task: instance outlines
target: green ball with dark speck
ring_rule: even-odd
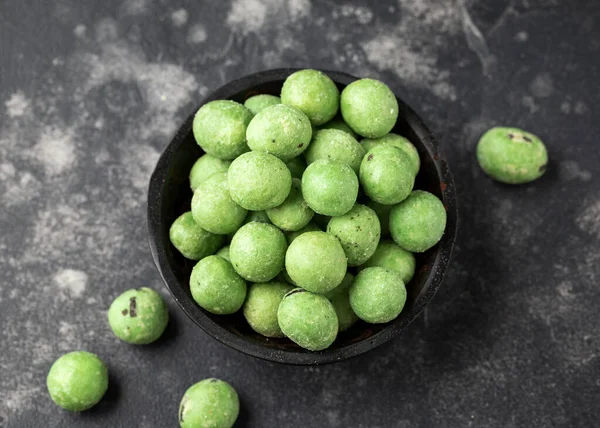
[[[365,193],[373,200],[381,204],[392,205],[404,200],[409,195],[413,188],[415,180],[414,167],[408,155],[401,150],[391,145],[381,145],[375,147],[369,151],[363,159],[360,168],[360,182]]]
[[[292,181],[291,174],[283,161],[270,154],[258,152],[250,152],[242,155],[233,161],[228,173],[228,183],[232,199],[243,208],[254,211],[260,211],[275,207],[282,204],[290,192]]]
[[[484,172],[492,178],[505,184],[521,184],[530,182],[537,179],[543,175],[547,167],[548,155],[545,145],[537,136],[517,128],[496,127],[487,131],[481,138],[477,146],[477,159]]]
[[[381,230],[378,217],[372,209],[364,205],[356,204],[349,212],[341,216],[334,217],[330,220],[326,231],[337,238],[340,242],[347,258],[348,266],[357,266],[362,264],[368,260],[374,253],[379,242]]]
[[[74,351],[66,354],[57,359],[52,366],[47,376],[47,388],[51,398],[57,405],[66,410],[74,412],[79,412],[89,409],[98,403],[104,395],[108,387],[108,371],[102,360],[94,354],[83,351]]]
[[[286,165],[291,172],[292,178],[296,178],[301,179],[304,172],[307,166],[306,162],[303,157],[299,156],[290,160],[286,162]]]
[[[361,162],[366,153],[365,149],[361,145],[360,143],[349,134],[343,131],[332,129],[318,130],[314,135],[310,145],[305,155],[308,165],[319,159],[328,159],[341,162],[346,164],[352,168],[356,174],[358,174]]]
[[[191,210],[194,221],[202,228],[214,234],[227,234],[235,231],[243,224],[248,211],[236,203],[232,198],[228,187],[227,178],[228,173],[218,173],[210,177],[205,181],[199,185],[193,195],[191,203]]]
[[[304,233],[309,232],[318,231],[322,231],[322,229],[314,223],[310,222],[304,227],[296,231],[287,232],[286,234],[286,238],[288,242],[288,246],[289,245],[299,236]]]
[[[360,267],[362,269],[377,266],[386,268],[398,272],[401,276],[404,283],[408,284],[414,275],[416,267],[416,263],[414,255],[410,252],[400,247],[392,241],[388,240],[380,242],[373,256]]]
[[[247,128],[252,118],[252,113],[244,106],[234,101],[228,100],[215,100],[204,105],[199,109],[194,118],[193,125],[193,133],[196,141],[205,152],[220,159],[229,160],[234,159],[243,153],[249,151],[246,141],[246,134]]]
[[[215,378],[209,378],[195,384],[188,388],[181,401],[179,409],[179,423],[181,428],[231,428],[235,423],[239,414],[240,406],[238,394],[232,386],[226,382]]]
[[[224,236],[211,233],[201,228],[194,220],[191,212],[186,212],[176,219],[171,226],[169,232],[170,240],[174,247],[185,257],[192,260],[199,260],[209,255],[214,254],[217,249],[223,245],[224,240]]]
[[[219,256],[223,258],[228,261],[230,261],[229,252],[229,245],[227,245],[219,250],[215,255]]]
[[[394,205],[386,205],[370,200],[367,204],[370,208],[374,210],[378,217],[380,222],[381,232],[381,238],[390,236],[389,225],[389,216],[390,212]]]
[[[359,318],[357,316],[354,312],[350,304],[349,297],[349,288],[354,280],[354,276],[347,272],[342,282],[342,283],[335,288],[324,295],[329,299],[335,309],[338,320],[338,324],[339,332],[342,332],[348,329],[357,322]]]
[[[349,211],[354,205],[357,199],[359,186],[358,179],[352,168],[344,163],[330,160],[320,159],[309,165],[303,175],[302,180],[302,193],[310,208],[317,213],[329,216],[337,216],[342,215]]]
[[[242,306],[246,297],[247,289],[247,285],[245,280],[241,276],[237,274],[230,262],[221,256],[213,255],[200,260],[193,268],[190,278],[190,290],[193,298],[199,306],[211,313],[221,315],[232,314],[239,310]]]
[[[288,249],[285,258],[285,268],[290,277],[298,286],[315,293],[325,293],[339,285],[344,277],[347,267],[346,255],[338,239],[329,233],[315,231],[304,233],[293,240]]]
[[[350,302],[352,309],[359,318],[370,323],[385,323],[393,320],[400,314],[405,304],[407,295],[405,286],[399,273],[382,267],[370,267],[361,271],[356,277],[349,290]]]
[[[285,337],[279,326],[277,318],[277,311],[280,303],[284,296],[294,288],[287,283],[275,281],[264,283],[256,283],[250,286],[243,310],[244,317],[253,330],[262,335],[268,337]]]
[[[201,183],[214,174],[219,173],[227,172],[230,165],[231,161],[217,158],[208,154],[204,154],[195,162],[190,171],[189,177],[191,190],[194,191]]]
[[[267,153],[271,154],[285,161],[295,158],[307,149],[312,136],[312,128],[308,117],[301,111],[295,107],[283,104],[279,104],[267,108],[256,114],[248,126],[247,135],[248,144],[252,151]]]
[[[446,225],[446,211],[441,201],[433,194],[423,191],[413,191],[411,195],[392,209],[390,213],[390,229],[391,235],[395,243],[406,250],[416,253],[424,252],[438,243],[443,235]]]
[[[341,98],[341,111],[344,121],[358,134],[368,138],[375,138],[383,136],[392,130],[396,122],[398,115],[398,105],[397,100],[393,93],[388,86],[378,80],[370,79],[361,79],[351,83],[342,91]]]
[[[405,152],[409,157],[413,166],[415,175],[420,171],[420,159],[419,154],[415,146],[406,138],[393,133],[389,133],[381,137],[372,139],[362,139],[361,144],[367,153],[374,147],[385,144],[391,145]]]
[[[235,234],[230,244],[230,258],[236,272],[241,276],[249,281],[256,282],[266,282],[275,278],[284,267],[287,244],[285,236],[281,230],[270,224],[253,222],[245,225]]]
[[[340,95],[337,86],[327,75],[320,71],[311,69],[304,69],[296,72],[290,75],[284,82],[281,92],[281,100],[284,104],[291,105],[299,109],[306,114],[313,125],[320,125],[325,123],[334,117],[338,113]]]
[[[244,106],[251,111],[252,114],[255,115],[266,108],[275,105],[281,104],[281,99],[276,96],[268,94],[260,94],[248,98],[244,103]]]
[[[266,214],[273,224],[284,231],[295,231],[301,229],[309,223],[315,213],[308,205],[302,195],[300,179],[292,179],[292,187],[288,196],[282,204],[276,207],[266,210]]]
[[[277,316],[279,325],[284,335],[303,348],[313,351],[319,351],[327,348],[335,341],[338,331],[338,321],[334,307],[326,297],[299,288],[291,291],[285,295],[278,308]]]
[[[169,315],[167,306],[163,298],[155,291],[149,288],[143,287],[138,289],[131,289],[126,291],[117,297],[112,303],[108,311],[108,322],[114,334],[123,341],[132,344],[148,344],[157,340],[163,333],[168,323]]]
[[[330,121],[318,127],[317,130],[330,129],[335,129],[343,131],[349,133],[355,140],[358,136],[344,121],[342,117],[338,115]]]

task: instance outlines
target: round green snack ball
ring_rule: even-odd
[[[283,161],[270,154],[258,152],[250,152],[242,155],[233,161],[228,173],[228,183],[232,199],[245,209],[256,211],[264,210],[275,207],[283,203],[290,191],[292,183],[291,174]]]
[[[390,212],[394,205],[384,205],[374,201],[370,200],[367,205],[374,210],[378,217],[380,222],[381,232],[381,237],[387,237],[390,235],[389,226],[389,216]]]
[[[352,309],[359,318],[370,323],[386,323],[396,318],[402,310],[405,304],[407,295],[405,286],[399,273],[382,267],[370,267],[361,271],[356,277],[349,290],[350,302]]]
[[[307,166],[306,161],[301,157],[296,157],[286,162],[286,165],[290,171],[293,178],[301,179],[304,172]]]
[[[186,391],[180,403],[178,419],[181,428],[232,428],[238,418],[240,407],[239,398],[237,393],[233,387],[226,382],[215,378],[209,378],[195,384]]]
[[[190,278],[190,290],[193,298],[199,306],[211,313],[220,315],[225,314],[232,314],[239,310],[242,306],[246,297],[247,287],[246,281],[236,273],[230,262],[221,256],[213,255],[200,260],[193,268]]]
[[[398,115],[398,105],[397,100],[393,93],[388,86],[381,82],[373,79],[361,79],[351,83],[342,91],[341,98],[341,111],[344,121],[358,134],[368,138],[375,138],[383,136],[392,130],[396,122]]]
[[[254,151],[268,153],[286,161],[296,157],[302,153],[307,149],[311,139],[312,133],[312,128],[308,117],[298,109],[292,106],[282,104],[278,104],[267,108],[258,113],[252,120],[249,125],[247,131],[247,138],[249,147]]]
[[[477,159],[484,172],[495,180],[509,184],[518,184],[527,183],[537,179],[543,175],[546,169],[548,161],[548,155],[544,143],[535,135],[516,128],[496,127],[487,131],[481,138],[477,146]]]
[[[334,288],[340,284],[346,272],[347,266],[346,256],[340,243],[334,236],[324,232],[317,231],[304,233],[292,241],[285,256],[285,268],[290,277],[298,286],[315,293],[324,293]]]
[[[277,316],[279,325],[284,335],[303,348],[313,351],[319,351],[327,348],[334,342],[338,332],[338,322],[335,310],[331,303],[326,297],[298,288],[291,291],[285,295],[278,308]]]
[[[282,204],[276,207],[266,210],[266,214],[273,224],[284,231],[295,231],[301,229],[309,223],[315,213],[307,204],[302,195],[301,186],[301,180],[293,178],[292,183],[292,187],[288,196]]]
[[[358,195],[358,178],[352,169],[344,163],[330,160],[321,159],[314,162],[308,166],[302,178],[302,193],[310,208],[317,213],[329,216],[337,216],[345,214],[353,207]]]
[[[195,162],[190,171],[189,177],[191,190],[193,191],[204,181],[211,176],[217,173],[227,172],[230,165],[231,161],[217,158],[208,154],[204,154]]]
[[[305,155],[308,165],[319,159],[328,159],[344,163],[349,166],[358,174],[361,162],[366,152],[359,142],[349,134],[343,131],[332,129],[324,129],[316,132]]]
[[[271,223],[270,219],[265,211],[250,211],[247,216],[244,223],[246,224],[252,222]]]
[[[322,231],[322,229],[314,223],[310,222],[304,227],[296,231],[288,232],[286,233],[286,237],[289,245],[299,236],[304,233],[309,232],[318,231]]]
[[[243,224],[248,211],[236,203],[232,198],[228,188],[227,173],[218,173],[210,177],[205,181],[199,185],[193,195],[191,203],[191,210],[194,220],[199,226],[208,231],[215,234],[227,234],[235,231]]]
[[[284,234],[276,227],[270,224],[254,222],[245,225],[235,234],[230,244],[230,255],[231,261],[236,272],[241,276],[249,281],[256,282],[266,282],[276,277],[284,267],[285,257],[287,246],[287,242]]]
[[[437,244],[443,235],[446,224],[446,211],[441,201],[433,194],[423,191],[413,191],[411,195],[402,202],[392,208],[390,215],[390,229],[391,235],[395,243],[406,250],[419,253],[427,250]]]
[[[108,372],[104,363],[94,354],[83,351],[74,351],[66,354],[57,359],[51,367],[47,377],[47,388],[52,399],[57,405],[66,410],[76,412],[87,410],[99,402],[108,388]]]
[[[215,255],[219,256],[223,258],[228,261],[230,261],[229,252],[229,245],[227,245],[219,250]]]
[[[373,256],[362,265],[360,269],[377,266],[386,268],[400,273],[402,280],[405,284],[409,283],[415,273],[416,263],[414,255],[410,252],[400,247],[393,242],[388,240],[380,242]]]
[[[354,276],[347,272],[342,282],[342,283],[335,288],[324,295],[329,299],[335,309],[338,320],[338,324],[339,332],[345,331],[355,324],[359,319],[354,312],[351,307],[349,299],[349,288],[354,280]]]
[[[349,133],[352,137],[356,139],[357,135],[344,121],[342,117],[338,116],[327,123],[318,127],[318,130],[329,129],[335,129],[343,131]]]
[[[381,230],[378,217],[372,209],[364,205],[356,204],[349,212],[341,216],[334,217],[330,220],[326,231],[337,238],[340,242],[347,258],[348,266],[357,266],[362,264],[372,256],[376,249],[379,242]]]
[[[214,254],[217,249],[223,245],[224,239],[223,235],[217,235],[209,232],[201,228],[194,220],[191,212],[186,212],[176,219],[171,226],[169,232],[170,240],[174,247],[185,257],[192,260],[198,260],[209,255]]]
[[[266,283],[257,283],[250,286],[247,298],[244,304],[243,311],[244,316],[253,330],[262,335],[268,337],[285,337],[279,326],[277,318],[277,311],[280,303],[285,295],[294,288],[290,285],[286,283],[273,281]]]
[[[393,133],[389,133],[381,137],[372,139],[364,139],[360,142],[367,153],[374,147],[384,144],[389,144],[405,152],[409,157],[413,166],[415,175],[420,171],[420,159],[419,154],[415,146],[406,138]]]
[[[114,334],[123,341],[132,344],[148,344],[157,340],[163,333],[168,323],[169,317],[168,308],[160,294],[149,288],[144,287],[137,289],[131,289],[118,296],[112,303],[108,311],[108,318],[109,324]]]
[[[381,145],[375,147],[369,151],[363,159],[360,168],[360,182],[366,194],[373,200],[382,204],[391,205],[395,204],[405,199],[413,189],[415,178],[414,168],[409,157],[404,152],[397,148],[389,145]]]
[[[296,107],[306,114],[313,125],[320,125],[325,123],[334,117],[337,113],[339,106],[339,100],[340,96],[338,88],[330,78],[321,71],[310,69],[304,69],[296,72],[290,75],[284,82],[281,92],[281,99],[282,103]]]
[[[255,115],[266,108],[274,105],[281,104],[281,99],[277,96],[266,94],[261,94],[250,97],[244,102],[244,106],[254,115]]]
[[[197,143],[205,152],[220,159],[231,160],[248,151],[248,147],[246,143],[246,134],[247,128],[252,118],[252,113],[244,106],[234,101],[228,100],[215,100],[204,105],[199,109],[194,118],[193,125],[193,133]]]

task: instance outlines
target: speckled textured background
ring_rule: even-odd
[[[598,102],[600,98],[600,3],[595,1],[523,0],[386,0],[382,1],[284,0],[183,1],[151,0],[83,0],[28,1],[0,0],[0,207],[0,427],[175,427],[180,397],[189,385],[209,375],[228,379],[240,392],[243,404],[239,427],[593,427],[600,417],[600,169]],[[284,66],[332,68],[383,79],[425,117],[446,150],[460,193],[461,229],[449,278],[425,313],[401,336],[377,350],[346,362],[320,367],[289,367],[256,360],[224,347],[200,331],[169,300],[173,320],[167,336],[156,345],[137,348],[120,343],[110,332],[104,316],[110,301],[124,289],[145,284],[166,293],[153,266],[146,241],[145,206],[147,180],[160,152],[203,94],[233,78],[262,69]],[[552,161],[546,177],[531,185],[510,188],[487,180],[475,163],[474,148],[479,134],[496,123],[522,126],[546,139]],[[60,353],[81,348],[99,353],[110,366],[112,386],[106,399],[95,410],[79,415],[67,414],[52,404],[45,390],[45,374]]]

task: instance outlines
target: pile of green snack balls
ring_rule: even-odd
[[[415,146],[406,138],[391,132],[396,124],[399,110],[397,100],[390,88],[380,81],[369,79],[356,80],[341,91],[327,75],[319,71],[308,69],[294,72],[284,82],[279,97],[269,94],[253,95],[242,104],[231,100],[211,101],[201,107],[194,117],[193,134],[204,153],[192,167],[189,177],[192,191],[191,211],[183,213],[171,225],[170,238],[173,245],[185,258],[197,261],[190,276],[190,292],[197,304],[211,314],[228,315],[241,310],[251,329],[269,338],[288,338],[306,350],[318,351],[330,347],[340,332],[349,328],[360,319],[369,323],[387,323],[401,314],[407,298],[406,286],[415,273],[415,253],[427,251],[441,240],[446,226],[446,211],[441,201],[431,193],[414,189],[415,179],[420,169],[420,158]]]

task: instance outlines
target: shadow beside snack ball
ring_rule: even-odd
[[[171,246],[169,239],[169,227],[178,216],[190,209],[191,191],[189,187],[189,171],[193,164],[203,153],[194,138],[192,131],[193,114],[186,120],[160,158],[150,181],[148,199],[148,222],[150,247],[156,266],[176,302],[192,320],[211,336],[234,349],[259,358],[282,363],[307,365],[336,362],[367,352],[394,337],[415,319],[432,298],[441,284],[449,264],[457,226],[457,205],[454,184],[449,167],[435,140],[421,118],[398,97],[399,111],[398,119],[392,132],[405,136],[416,146],[422,161],[421,169],[416,179],[415,188],[428,191],[439,197],[447,211],[447,223],[445,232],[439,243],[428,251],[416,255],[417,266],[414,278],[407,286],[408,297],[404,309],[395,320],[384,324],[368,324],[360,321],[347,331],[340,333],[335,342],[326,350],[315,352],[306,351],[287,339],[275,339],[263,337],[251,329],[240,312],[228,316],[210,314],[199,307],[192,298],[189,288],[189,276],[195,262],[186,259]],[[207,96],[200,104],[219,99],[230,99],[243,103],[248,97],[259,94],[279,95],[284,79],[299,69],[277,69],[256,73],[227,83]],[[344,73],[323,70],[341,90],[357,78]]]

